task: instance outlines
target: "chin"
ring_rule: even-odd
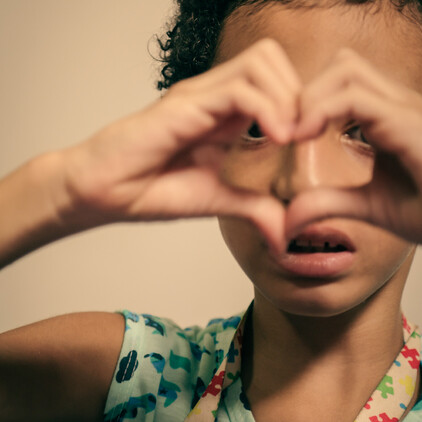
[[[282,309],[284,313],[286,313],[297,316],[319,318],[326,318],[338,316],[345,313],[354,308],[332,307],[322,306],[319,304],[311,303],[306,304],[301,304],[285,307]]]
[[[321,318],[335,317],[357,308],[366,302],[367,297],[354,298],[350,295],[340,295],[333,292],[318,292],[314,291],[304,295],[295,294],[289,295],[284,294],[282,297],[270,297],[266,294],[266,299],[270,301],[277,309],[285,313],[297,316]]]
[[[330,306],[312,301],[313,302],[301,303],[290,303],[286,305],[283,303],[279,309],[286,313],[297,316],[309,317],[320,318],[325,318],[337,316],[345,313],[350,310],[354,308],[354,306],[347,307],[343,306]]]

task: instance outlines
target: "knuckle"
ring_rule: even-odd
[[[237,104],[242,104],[244,98],[249,97],[251,93],[251,89],[245,81],[241,79],[238,79],[223,87],[223,92],[229,95],[230,101],[231,101]]]
[[[358,79],[358,71],[355,66],[352,65],[354,64],[343,64],[339,71],[339,76],[343,81],[342,83],[345,88],[349,87],[352,84]]]
[[[342,59],[349,59],[356,56],[356,54],[354,50],[349,47],[341,47],[337,54],[337,58]]]
[[[167,93],[169,95],[178,93],[179,94],[186,92],[187,88],[186,84],[187,85],[188,84],[187,80],[181,80],[172,85],[168,90]]]
[[[243,78],[247,78],[250,73],[255,71],[256,68],[259,63],[259,60],[254,60],[255,56],[256,55],[252,56],[246,56],[245,58],[245,62],[243,65],[244,72],[242,72],[241,77]]]
[[[286,98],[285,102],[283,106],[283,114],[286,118],[290,119],[294,119],[298,116],[300,108],[300,97],[291,96],[287,98]]]
[[[257,52],[261,55],[274,54],[275,51],[280,50],[280,46],[278,42],[272,38],[268,37],[267,37],[260,39],[256,44],[256,48]]]
[[[303,91],[303,87],[299,80],[299,84],[297,85],[291,85],[290,87],[292,90],[292,94],[293,98],[296,103],[299,101],[299,97],[302,96]]]
[[[262,75],[266,65],[264,61],[262,60],[250,60],[245,68],[245,72],[243,72],[242,77],[246,82],[250,82],[255,83],[262,79]]]
[[[266,51],[270,51],[272,52],[276,49],[280,49],[280,47],[279,43],[275,39],[268,37],[264,38],[262,40],[263,49]]]
[[[300,106],[303,110],[305,110],[309,108],[316,102],[317,102],[320,96],[316,88],[314,87],[306,87],[303,91],[299,97],[298,101]]]
[[[355,83],[351,82],[350,82],[345,86],[344,91],[344,96],[350,100],[350,99],[354,97],[359,90]]]
[[[338,64],[336,71],[337,77],[343,79],[343,85],[347,87],[349,85],[358,81],[362,79],[362,76],[365,70],[360,61],[358,56],[353,53],[353,55],[349,55],[346,53],[347,55],[343,56],[343,58]]]
[[[363,67],[367,66],[367,60],[365,59],[352,49],[350,48],[344,47],[337,53],[337,60],[340,61],[342,66],[344,66],[345,70],[356,75],[360,71],[361,71]]]
[[[248,89],[247,84],[244,79],[238,78],[236,80],[232,81],[231,82],[228,86],[229,89],[235,94],[239,94],[244,92]]]

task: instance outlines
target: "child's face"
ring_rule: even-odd
[[[388,286],[390,296],[394,296],[394,303],[398,303],[413,258],[414,246],[380,229],[359,221],[340,219],[326,220],[316,225],[319,237],[316,241],[322,241],[333,231],[339,231],[350,239],[356,250],[336,266],[328,266],[332,271],[318,272],[318,267],[325,267],[330,254],[313,255],[312,266],[307,265],[306,258],[297,262],[291,272],[271,258],[259,233],[251,224],[237,219],[221,218],[220,225],[225,241],[243,269],[255,285],[256,294],[280,309],[293,314],[316,316],[336,315],[356,307],[384,286]],[[415,90],[421,90],[421,60],[415,52],[417,47],[411,36],[412,25],[392,9],[388,1],[381,4],[388,9],[374,15],[366,6],[322,8],[290,10],[276,2],[257,13],[228,22],[223,31],[217,58],[218,62],[227,61],[261,38],[270,37],[280,42],[305,85],[320,73],[342,47],[349,47],[370,61],[388,76],[399,81]],[[375,156],[367,145],[347,137],[345,133],[359,139],[359,133],[349,133],[348,121],[335,121],[329,126],[325,134],[313,142],[283,147],[267,142],[255,147],[240,138],[228,156],[223,175],[230,184],[277,196],[280,201],[288,201],[303,190],[318,186],[358,186],[370,181]]]

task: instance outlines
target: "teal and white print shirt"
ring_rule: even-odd
[[[212,392],[216,378],[215,374],[226,356],[229,362],[239,355],[240,351],[233,347],[233,339],[244,313],[225,319],[216,319],[209,322],[206,328],[196,326],[183,329],[170,320],[145,314],[135,314],[128,311],[122,311],[126,321],[126,330],[121,351],[107,399],[104,415],[104,422],[149,422],[153,421],[166,422],[183,422],[207,389]],[[240,373],[229,374],[233,381],[228,388],[223,390],[218,408],[213,415],[218,422],[255,422],[246,397],[242,389]],[[416,404],[404,420],[408,422],[422,422],[422,393]],[[375,422],[388,422],[382,419],[376,418]]]

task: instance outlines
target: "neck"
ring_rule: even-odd
[[[395,300],[386,300],[388,287],[385,287],[365,303],[352,310],[337,316],[320,318],[291,315],[277,309],[270,305],[266,299],[257,292],[251,317],[246,329],[245,344],[242,353],[242,382],[253,409],[255,403],[259,411],[259,403],[267,409],[270,402],[272,407],[277,403],[288,413],[288,403],[299,403],[295,398],[305,397],[309,407],[302,412],[309,412],[313,407],[334,413],[338,409],[351,415],[351,419],[356,416],[389,368],[403,346],[403,333],[399,295],[389,294]],[[295,420],[291,414],[286,420]],[[336,403],[330,411],[330,403]]]

